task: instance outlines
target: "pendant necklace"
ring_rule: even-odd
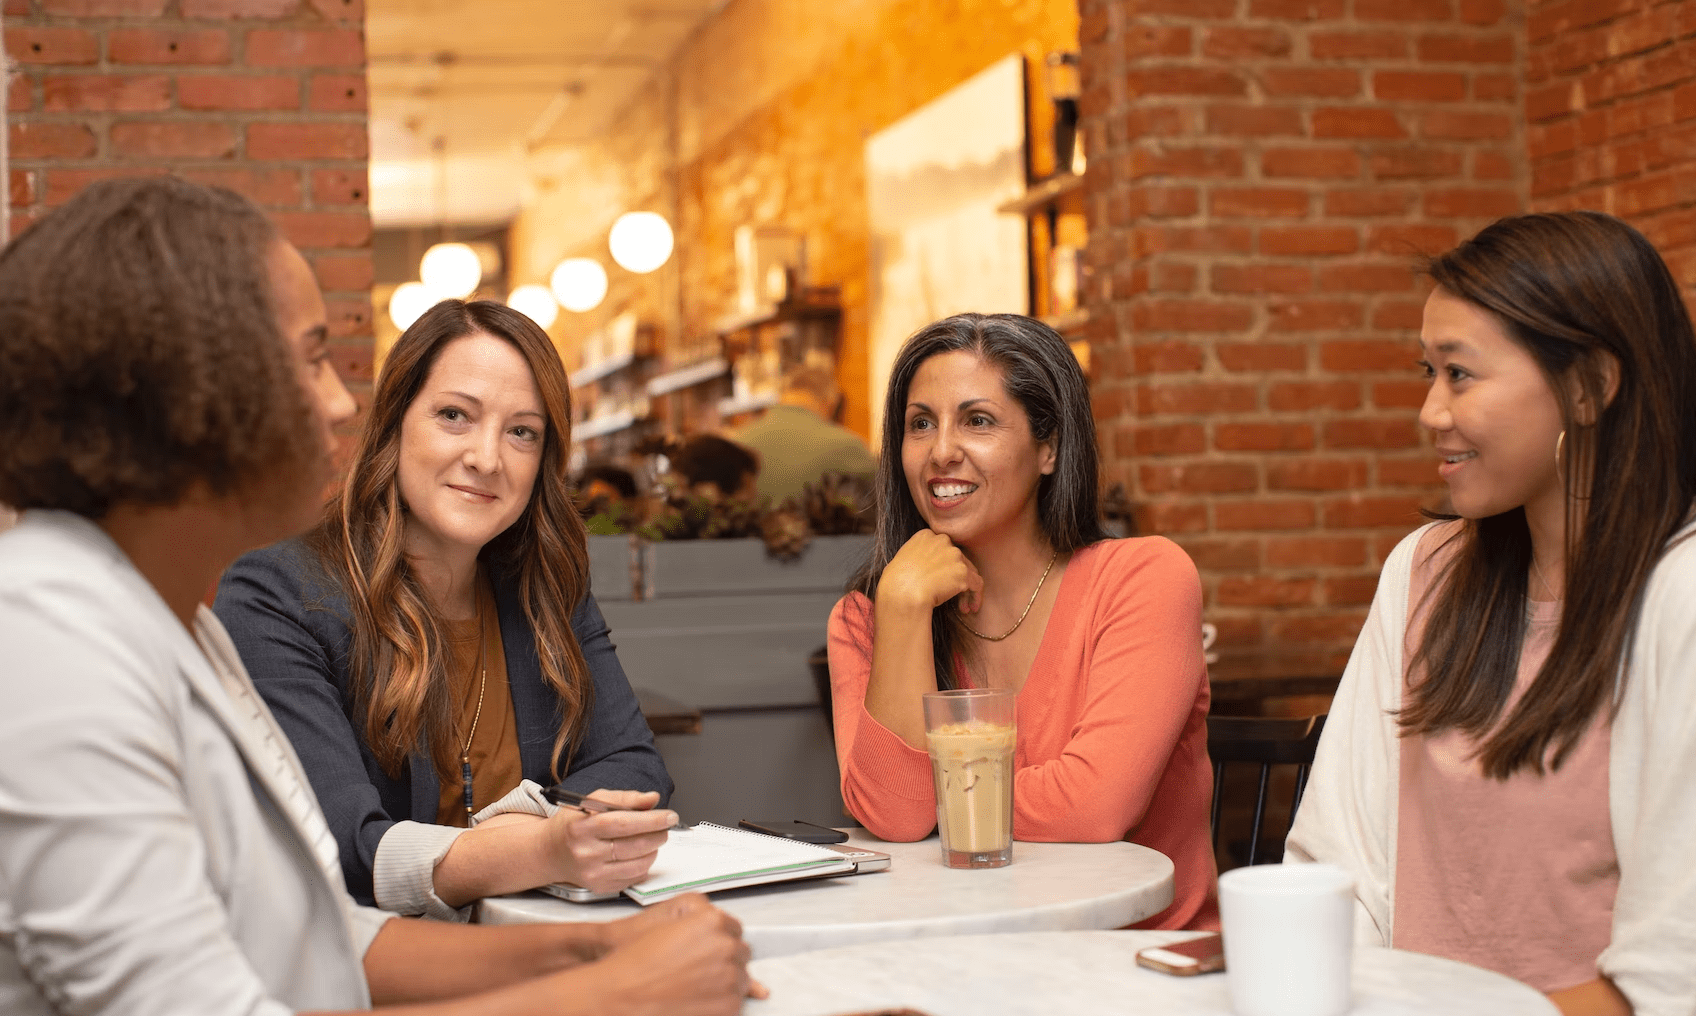
[[[478,657],[480,673],[479,695],[470,732],[464,744],[461,757],[462,765],[463,797],[467,823],[469,828],[474,813],[473,776],[469,756],[469,749],[474,739],[483,703],[487,676],[485,652],[485,624],[482,597],[479,589],[477,617],[479,625],[479,648]]]
[[[968,632],[981,639],[992,642],[999,642],[1011,636],[1022,624],[1028,615],[1058,556],[1058,551],[1056,550],[1041,577],[1026,606],[1014,625],[1005,632],[997,636],[986,635],[978,631],[962,619],[962,623]]]

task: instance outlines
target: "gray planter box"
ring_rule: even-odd
[[[873,538],[869,535],[815,537],[798,560],[784,563],[767,554],[761,539],[666,541],[643,544],[643,563],[644,599],[732,594],[811,592],[841,594],[846,583],[869,554]]]
[[[628,601],[634,598],[632,563],[640,560],[629,535],[592,535],[587,538],[588,554],[592,591],[598,602],[617,601]]]
[[[826,643],[828,617],[840,593],[806,592],[801,593],[698,596],[634,602],[609,601],[601,606],[620,660],[630,683],[703,710],[791,707],[816,704],[818,699],[807,661],[810,654]]]

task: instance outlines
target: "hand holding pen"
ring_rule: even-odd
[[[595,791],[596,797],[576,796],[555,798],[551,789],[546,796],[562,805],[562,810],[541,822],[545,840],[541,848],[557,872],[549,881],[566,882],[598,892],[616,892],[645,878],[676,820],[674,812],[654,808],[659,795],[629,791]]]
[[[544,795],[548,801],[562,807],[572,808],[588,814],[601,814],[606,812],[640,810],[566,789],[560,785],[554,785],[544,790]],[[683,822],[680,816],[675,816],[673,823],[667,829],[686,830],[692,828],[691,824]],[[610,793],[606,791],[597,791],[594,793]]]

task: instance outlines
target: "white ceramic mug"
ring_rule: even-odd
[[[1349,1010],[1354,898],[1352,878],[1343,869],[1327,864],[1285,864],[1239,868],[1220,875],[1219,886],[1228,991],[1237,1016],[1337,1016]]]

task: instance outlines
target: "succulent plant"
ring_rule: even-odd
[[[761,535],[766,545],[768,553],[782,561],[790,561],[799,557],[811,541],[813,534],[809,527],[807,518],[793,506],[793,501],[786,501],[783,507],[768,511],[761,518]]]
[[[875,524],[872,487],[869,479],[828,471],[814,484],[804,484],[801,498],[786,501],[784,507],[797,509],[814,535],[848,535],[873,531]]]

